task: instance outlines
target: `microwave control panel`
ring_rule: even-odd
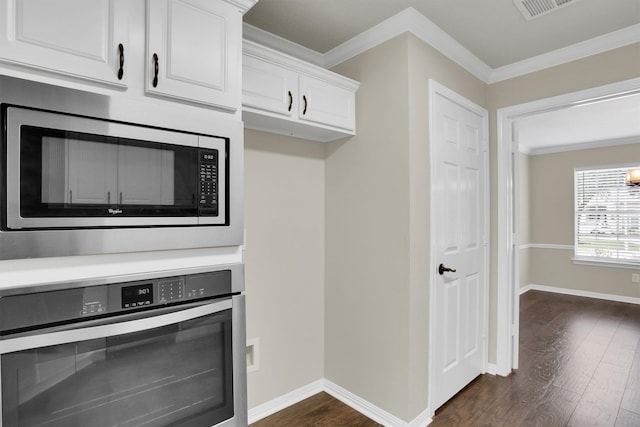
[[[199,169],[200,181],[199,192],[200,190],[199,205],[199,210],[201,214],[210,215],[218,215],[218,209],[218,150],[210,149],[200,149]]]

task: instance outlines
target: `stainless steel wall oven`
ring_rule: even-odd
[[[90,427],[125,426],[244,427],[247,423],[246,391],[245,325],[242,264],[165,272],[160,277],[149,273],[71,283],[56,283],[21,289],[4,289],[0,295],[0,321],[1,425],[5,427],[32,427],[39,426]]]
[[[0,158],[1,195],[0,204],[0,259],[74,255],[240,245],[242,241],[242,157],[243,153],[242,126],[238,119],[230,125],[220,118],[221,127],[213,120],[199,130],[158,127],[157,114],[164,115],[171,124],[183,124],[178,120],[168,120],[171,114],[152,104],[147,112],[127,111],[114,103],[123,99],[0,76],[0,114],[2,126]]]

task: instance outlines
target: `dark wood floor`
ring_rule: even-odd
[[[583,426],[640,427],[640,306],[636,305],[533,291],[529,291],[521,297],[520,340],[520,367],[509,377],[482,375],[437,411],[429,427],[452,426],[545,426]],[[321,393],[256,423],[253,427],[322,426],[375,426],[379,425],[324,393]]]

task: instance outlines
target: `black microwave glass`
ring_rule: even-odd
[[[32,126],[21,126],[20,146],[20,215],[26,218],[34,217],[141,216],[198,216],[199,199],[199,152],[198,148],[83,133],[41,128]],[[216,215],[217,200],[211,198],[209,214]],[[208,150],[207,155],[217,159],[217,150]],[[211,181],[217,183],[217,176],[213,175]]]

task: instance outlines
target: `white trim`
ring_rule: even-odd
[[[575,257],[571,259],[573,263],[579,265],[586,265],[602,267],[617,268],[629,269],[640,270],[640,264],[636,263],[606,260],[604,259],[601,260],[593,258],[575,258]]]
[[[431,423],[431,411],[427,408],[409,423],[404,421],[355,394],[340,386],[328,380],[323,378],[265,403],[250,409],[249,412],[248,422],[251,424],[299,402],[320,392],[325,392],[367,417],[385,426],[394,427],[424,427]]]
[[[599,148],[640,143],[640,137],[636,136],[629,137],[625,137],[614,139],[594,141],[585,142],[552,146],[535,148],[531,148],[520,144],[519,150],[521,153],[534,156],[537,155],[549,154],[562,152],[582,150]]]
[[[631,26],[597,37],[517,62],[501,67],[493,69],[489,78],[486,83],[491,84],[524,75],[584,58],[635,43],[640,42],[640,24],[636,24]]]
[[[410,32],[420,39],[445,55],[469,72],[485,82],[489,80],[492,69],[433,22],[413,8],[410,7],[369,29],[331,50],[325,54],[325,66],[329,68],[334,66],[406,32]]]
[[[562,294],[583,297],[599,299],[611,301],[627,303],[640,305],[640,298],[631,297],[609,294],[585,291],[551,286],[532,284],[530,284],[520,289],[520,293],[521,295],[531,290]]]
[[[245,23],[243,30],[246,38],[325,68],[330,68],[406,32],[410,32],[440,52],[485,83],[490,84],[513,78],[580,59],[635,43],[640,42],[640,23],[617,31],[514,63],[493,69],[468,50],[426,17],[410,7],[356,36],[324,54],[317,52]]]
[[[487,371],[486,373],[494,376],[497,375],[497,365],[492,363],[488,363],[487,366]]]
[[[513,149],[513,124],[517,118],[541,112],[555,110],[588,103],[640,90],[640,77],[607,85],[503,108],[497,109],[497,167],[498,171],[497,188],[498,195],[497,218],[498,229],[497,290],[497,337],[496,364],[500,375],[508,368],[508,360],[512,350],[511,336],[508,332],[511,321],[508,308],[518,298],[517,281],[510,274],[513,268],[513,263],[518,263],[518,257],[509,258],[515,232],[514,204],[510,202],[510,197],[514,197],[517,189],[513,187],[514,171],[511,171],[510,156]],[[519,328],[519,316],[513,318],[513,328]],[[552,249],[566,249],[568,245],[558,245]],[[530,243],[530,247],[537,247]]]
[[[251,424],[257,421],[295,404],[324,390],[324,380],[322,379],[316,381],[269,401],[249,409],[248,414],[248,423]]]
[[[496,334],[496,373],[504,377],[511,373],[513,366],[512,354],[515,349],[512,340],[511,326],[514,322],[514,328],[518,327],[517,319],[511,319],[516,298],[512,294],[514,287],[516,264],[520,258],[514,255],[517,236],[517,231],[514,221],[516,205],[513,201],[515,196],[515,171],[512,164],[513,142],[515,137],[511,121],[501,121],[501,110],[497,110],[498,115],[497,130],[497,208],[498,215],[497,228],[497,266],[496,317],[497,315]]]
[[[575,264],[597,266],[603,267],[620,268],[633,269],[640,270],[640,264],[628,262],[620,262],[603,260],[595,258],[577,258],[573,257],[571,261]],[[523,244],[519,245],[519,250],[536,249],[544,249],[561,250],[574,251],[574,246],[570,245],[548,244],[530,243],[528,244]]]
[[[435,129],[433,125],[435,112],[434,104],[436,93],[472,111],[483,118],[483,125],[482,147],[484,155],[483,164],[484,172],[483,176],[485,191],[484,211],[485,220],[483,225],[484,269],[484,302],[482,306],[484,317],[482,330],[483,346],[483,371],[487,372],[488,368],[489,314],[489,280],[490,268],[489,255],[490,217],[489,148],[488,111],[434,80],[429,79],[429,140],[433,142]],[[434,144],[430,142],[429,146],[430,154],[430,180],[431,184],[430,195],[430,230],[435,230],[437,226],[436,221],[437,216],[435,210],[436,204],[433,199],[436,193],[436,187]],[[437,348],[434,340],[436,324],[435,319],[436,303],[432,290],[429,306],[429,348]],[[434,389],[435,391],[433,356],[429,355],[429,374],[428,385],[429,407],[434,409]],[[436,267],[437,263],[435,245],[435,240],[432,235],[430,241],[430,283],[436,283]]]
[[[428,425],[432,420],[430,416],[430,412],[428,408],[412,421],[408,423],[371,403],[342,387],[326,379],[324,381],[324,391],[372,420],[385,426],[394,427],[422,427]]]
[[[563,250],[567,250],[574,251],[574,246],[570,245],[550,244],[530,243],[528,244],[523,244],[519,245],[519,249],[523,250],[526,249],[550,249]]]
[[[318,66],[325,67],[324,55],[300,45],[246,23],[243,23],[243,41],[251,41],[302,60]]]

